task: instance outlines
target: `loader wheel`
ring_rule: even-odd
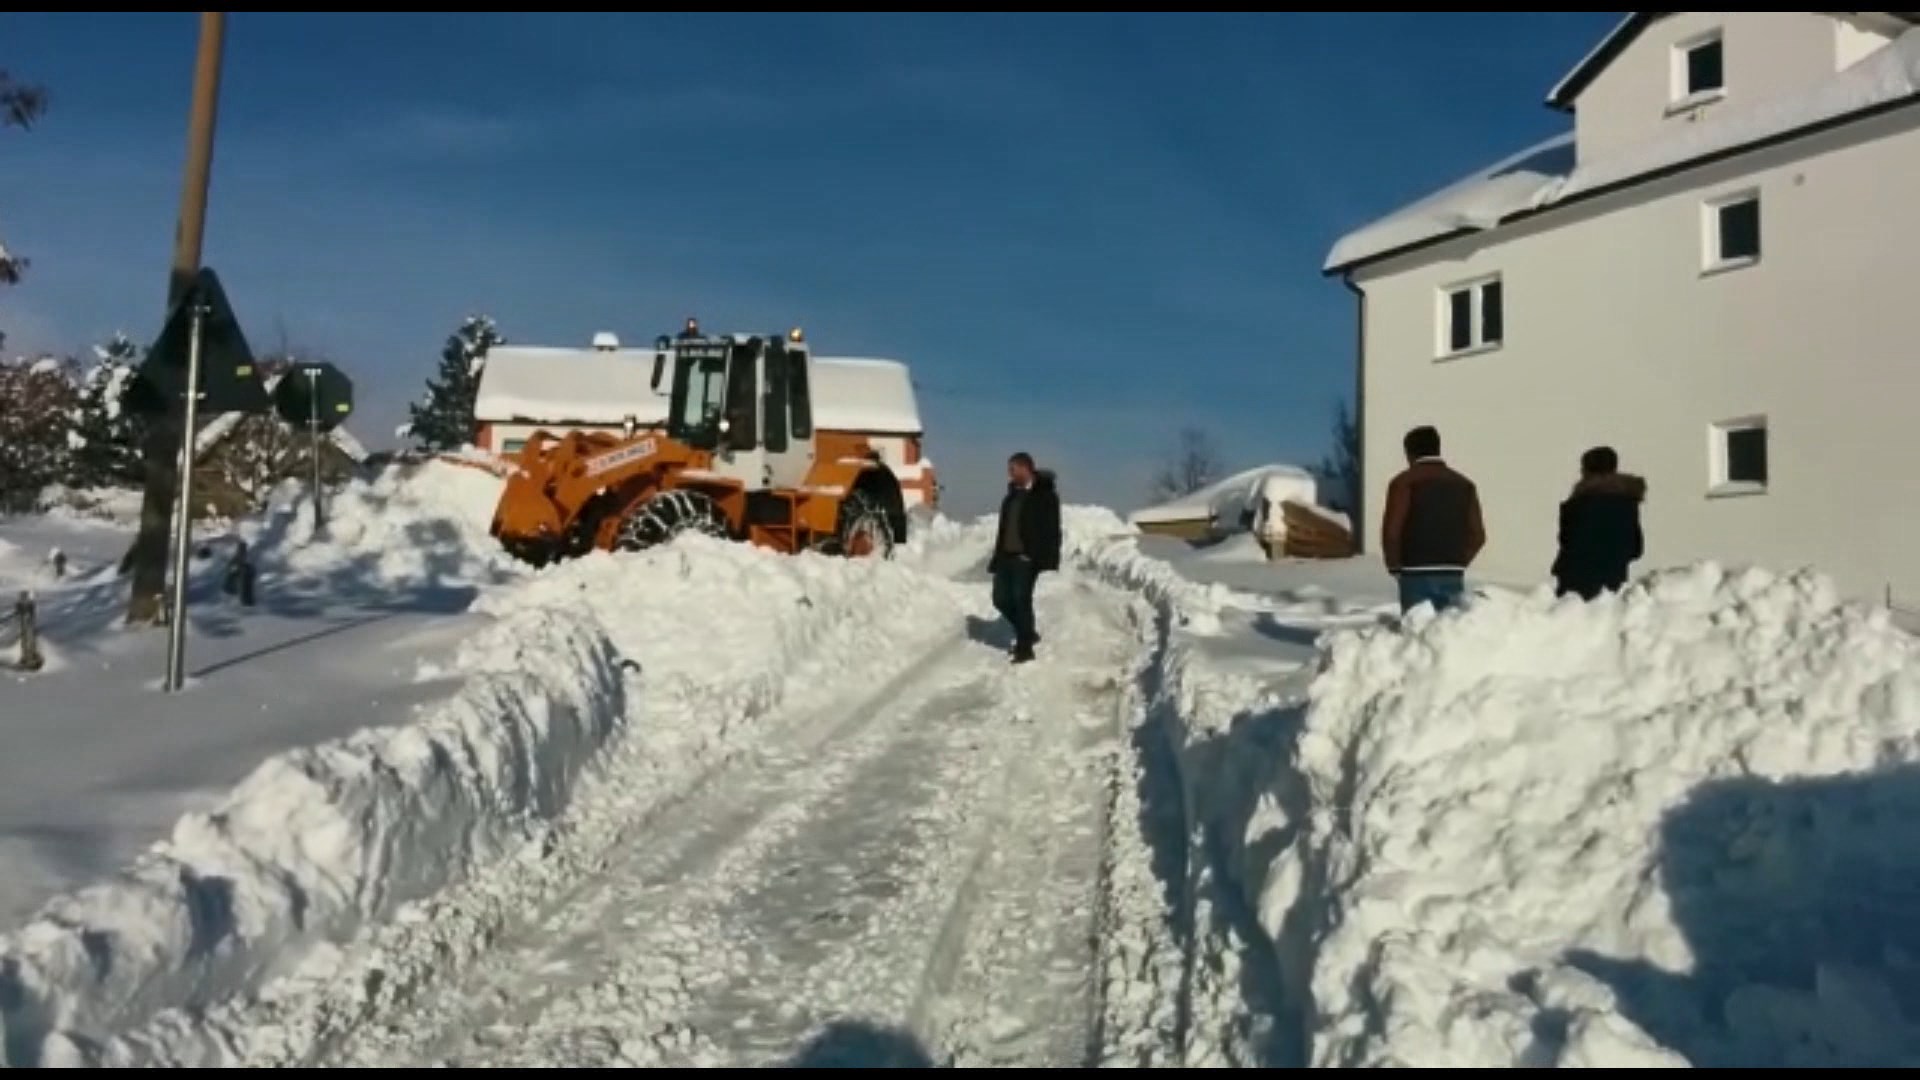
[[[710,497],[698,491],[670,490],[656,495],[636,508],[621,522],[615,538],[615,547],[620,550],[637,551],[665,543],[684,533],[698,533],[724,540],[730,538],[725,517]]]
[[[891,558],[894,548],[894,533],[887,513],[879,501],[866,491],[854,491],[842,502],[835,546],[839,553],[851,558]]]

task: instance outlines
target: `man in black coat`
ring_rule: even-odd
[[[1596,447],[1586,452],[1581,459],[1581,478],[1559,509],[1559,551],[1551,569],[1559,595],[1576,594],[1589,601],[1604,591],[1618,591],[1626,582],[1630,564],[1644,555],[1644,540],[1638,511],[1648,488],[1643,478],[1619,472],[1617,455],[1610,447]]]
[[[1022,664],[1034,659],[1033,647],[1041,640],[1036,630],[1033,601],[1038,575],[1059,568],[1061,545],[1060,504],[1052,471],[1036,470],[1032,457],[1022,451],[1009,458],[1009,488],[1000,508],[998,534],[989,569],[993,576],[993,604],[1012,625],[1016,636],[1011,661]]]

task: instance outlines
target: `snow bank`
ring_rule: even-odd
[[[421,672],[458,681],[460,694],[407,725],[272,759],[213,813],[184,819],[173,838],[116,880],[50,906],[31,927],[0,944],[0,1011],[6,1023],[8,1063],[211,1065],[266,1058],[295,1065],[315,1043],[376,1005],[388,1016],[435,974],[482,953],[505,921],[593,871],[612,844],[635,842],[634,825],[724,757],[754,745],[760,723],[779,709],[804,713],[914,656],[902,626],[948,635],[970,609],[973,591],[933,581],[910,566],[771,552],[688,536],[667,547],[639,554],[593,555],[482,593],[471,610],[498,620],[463,649],[449,669]],[[364,977],[343,977],[332,966],[345,957]],[[609,757],[593,756],[616,729]],[[368,932],[360,947],[330,949]]]
[[[527,574],[527,569],[508,556],[488,531],[504,482],[488,472],[438,459],[419,464],[389,467],[370,480],[354,480],[327,497],[325,532],[316,538],[307,486],[295,480],[277,489],[263,518],[243,523],[236,534],[251,544],[267,586],[276,574],[283,583],[323,586],[336,594],[360,597],[369,592],[441,589],[502,582]]]
[[[129,528],[138,528],[143,496],[141,490],[116,488],[78,489],[53,484],[42,490],[36,501],[36,510],[49,516],[101,522]]]
[[[1062,509],[1062,563],[1073,564],[1112,585],[1139,593],[1154,604],[1168,626],[1197,634],[1218,633],[1220,612],[1224,607],[1251,601],[1222,585],[1195,583],[1165,562],[1142,554],[1138,546],[1138,530],[1104,507],[1069,506]]]
[[[1851,1067],[1913,1064],[1920,1053],[1920,859],[1908,841],[1920,797],[1920,648],[1879,611],[1846,607],[1826,580],[1704,567],[1657,576],[1621,596],[1584,606],[1545,595],[1489,597],[1461,615],[1416,614],[1405,628],[1333,635],[1296,749],[1296,779],[1278,784],[1246,847],[1281,852],[1264,875],[1259,920],[1294,964],[1296,1007],[1312,1010],[1311,1064],[1323,1067]]]
[[[99,1039],[168,1007],[199,1008],[260,983],[319,941],[337,940],[456,879],[523,839],[530,822],[551,818],[564,805],[579,771],[625,711],[625,689],[616,652],[590,622],[542,609],[505,619],[468,643],[456,664],[465,683],[459,693],[411,723],[269,758],[212,813],[185,816],[170,837],[112,879],[49,903],[32,923],[0,940],[0,1018],[7,1066],[83,1064]]]

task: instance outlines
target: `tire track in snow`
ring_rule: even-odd
[[[366,1066],[426,1064],[458,1052],[467,1039],[493,1043],[503,1032],[533,1027],[544,1013],[606,978],[603,965],[626,954],[605,952],[611,930],[628,928],[627,910],[654,901],[664,889],[680,888],[694,894],[694,906],[654,927],[654,935],[680,938],[701,913],[698,885],[721,883],[748,873],[860,759],[885,745],[885,734],[868,730],[898,718],[900,707],[939,690],[931,675],[947,671],[960,659],[964,639],[943,637],[895,676],[850,709],[843,704],[816,710],[757,752],[716,765],[687,792],[626,829],[608,863],[498,940],[492,954],[456,983],[429,995],[425,1002],[326,1055],[330,1064]],[[496,1045],[477,1049],[492,1065],[502,1051]],[[624,949],[645,952],[644,943]]]
[[[695,796],[651,818],[627,857],[510,937],[459,986],[329,1062],[350,1065],[447,1064],[519,1067],[767,1065],[793,1058],[807,1036],[846,1019],[908,1030],[927,1054],[965,1065],[1084,1065],[1093,1024],[1096,909],[1104,852],[1106,794],[1120,749],[1113,726],[1121,696],[1117,677],[1137,645],[1119,595],[1073,581],[1042,599],[1052,633],[1043,663],[1010,671],[1002,655],[956,635],[894,682],[804,725],[782,750],[718,772]]]

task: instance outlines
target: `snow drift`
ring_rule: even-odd
[[[1536,595],[1492,597],[1457,615],[1330,637],[1295,754],[1297,787],[1275,789],[1268,820],[1249,829],[1248,848],[1281,851],[1261,888],[1260,922],[1293,959],[1294,1004],[1310,1015],[1311,1064],[1322,1067],[1850,1067],[1910,1065],[1920,1053],[1920,860],[1908,842],[1920,794],[1920,649],[1879,611],[1845,606],[1825,579],[1706,567],[1655,576],[1621,596],[1586,605]]]
[[[114,878],[52,902],[25,928],[0,940],[0,1009],[6,1065],[80,1064],[99,1038],[168,1006],[204,1007],[277,972],[312,942],[340,938],[455,879],[523,837],[529,822],[550,817],[563,806],[579,770],[625,711],[625,688],[614,649],[587,622],[539,610],[492,626],[461,650],[462,691],[410,724],[286,753],[267,760],[213,812],[183,817],[171,836]]]
[[[244,521],[234,535],[254,546],[264,585],[282,584],[305,589],[324,589],[332,596],[363,600],[398,591],[431,591],[498,583],[525,575],[528,569],[508,556],[488,532],[504,481],[483,470],[433,458],[423,463],[388,467],[369,480],[356,479],[327,496],[325,529],[316,537],[309,488],[298,480],[276,489],[262,518]]]
[[[619,731],[624,783],[644,777],[643,789],[603,793],[629,822],[638,802],[665,797],[721,755],[750,742],[754,721],[818,688],[840,690],[887,665],[875,659],[898,647],[901,619],[940,633],[964,620],[960,595],[906,566],[770,553],[694,537],[639,555],[596,555],[534,574],[496,560],[485,532],[497,479],[445,463],[355,486],[334,502],[326,537],[300,544],[303,514],[286,512],[254,533],[262,563],[298,582],[378,592],[497,580],[471,607],[494,620],[462,646],[448,670],[422,670],[422,678],[449,678],[460,690],[406,724],[272,757],[211,812],[182,818],[172,836],[112,879],[49,903],[32,923],[0,940],[0,1011],[6,1065],[219,1061],[247,999],[330,944],[345,943],[521,852],[537,862],[600,750]],[[490,893],[430,926],[411,962],[423,971],[484,947],[496,901],[542,875],[521,866]],[[149,1032],[131,1045],[120,1037],[143,1028]],[[943,533],[956,544],[971,532]]]

